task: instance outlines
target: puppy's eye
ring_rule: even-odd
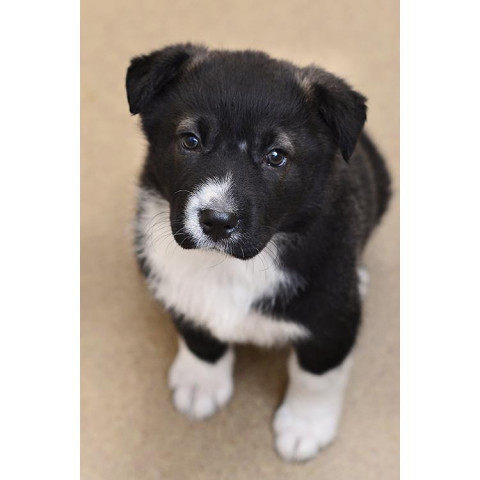
[[[276,149],[272,150],[266,155],[265,160],[268,165],[275,167],[281,167],[285,165],[287,161],[287,158],[285,154],[280,150]]]
[[[182,145],[184,148],[189,150],[193,150],[197,149],[200,145],[200,141],[199,140],[195,135],[191,134],[187,134],[182,137]]]

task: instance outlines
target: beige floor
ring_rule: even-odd
[[[135,118],[129,116],[124,89],[124,75],[130,57],[176,41],[200,41],[214,47],[263,49],[273,55],[304,64],[315,62],[345,77],[369,97],[369,129],[387,157],[398,190],[399,160],[399,97],[398,0],[267,1],[82,0],[82,192],[81,323],[82,357],[82,480],[286,479],[381,480],[399,478],[399,223],[398,193],[384,222],[369,245],[366,256],[372,279],[357,356],[338,441],[311,463],[291,466],[280,461],[273,451],[270,423],[286,384],[285,351],[263,351],[241,347],[236,368],[236,394],[226,410],[204,423],[189,422],[173,409],[166,386],[166,373],[176,351],[175,335],[167,314],[151,300],[137,270],[132,251],[129,225],[133,215],[136,176],[146,147]]]

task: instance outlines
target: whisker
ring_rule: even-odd
[[[169,231],[162,231],[165,229],[162,229],[157,232],[153,232],[149,239],[153,242],[156,242],[159,240],[164,240],[162,239],[169,238],[171,234],[174,237],[178,236],[182,234],[186,228],[185,225],[177,230],[173,233]],[[153,235],[155,233],[160,233],[160,235],[154,238]],[[153,243],[149,244],[153,247]],[[183,243],[185,239],[181,242]]]
[[[226,261],[228,257],[228,255],[223,253],[224,252],[220,252],[218,253],[222,253],[224,258],[219,262],[215,264],[208,267],[206,268],[210,269],[214,267],[218,266]]]

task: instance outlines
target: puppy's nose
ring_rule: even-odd
[[[235,229],[238,223],[238,218],[234,213],[228,212],[222,212],[210,209],[200,210],[199,219],[203,232],[215,241],[228,238]]]

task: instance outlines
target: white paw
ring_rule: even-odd
[[[190,352],[182,340],[180,341],[179,352],[169,372],[169,386],[172,391],[173,403],[177,409],[191,418],[196,419],[202,419],[210,416],[227,403],[233,394],[233,382],[232,375],[234,355],[232,350],[228,350],[224,356],[215,363],[202,361]]]
[[[370,281],[370,277],[367,269],[363,266],[359,266],[357,269],[358,279],[358,287],[361,299],[364,301],[367,295]]]
[[[321,449],[325,447],[335,438],[336,432],[336,422],[331,419],[314,419],[293,413],[287,405],[282,405],[276,412],[273,426],[276,436],[275,443],[275,447],[280,456],[287,461],[304,461],[313,458]]]
[[[312,458],[335,438],[342,408],[343,398],[351,363],[351,357],[346,359],[341,365],[321,375],[312,374],[302,369],[299,364],[296,355],[292,353],[290,357],[288,366],[289,374],[289,384],[283,404],[279,407],[275,415],[273,426],[275,434],[275,447],[280,456],[287,461],[304,461]]]

